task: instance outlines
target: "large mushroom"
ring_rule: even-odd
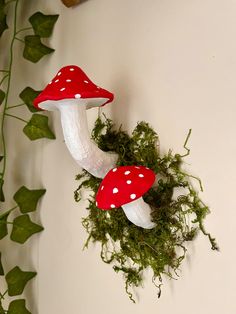
[[[129,220],[137,226],[147,229],[153,229],[156,225],[151,219],[151,209],[149,205],[145,203],[142,197],[151,187],[155,180],[155,173],[149,168],[142,166],[120,166],[109,171],[101,183],[96,196],[96,206],[101,209],[108,210],[121,207]]]
[[[34,100],[34,107],[50,111],[59,110],[61,115],[61,121],[65,142],[72,156],[78,163],[82,167],[96,177],[103,178],[109,170],[115,166],[118,156],[114,153],[101,151],[91,139],[88,129],[86,110],[93,107],[103,106],[113,100],[114,95],[106,90],[95,85],[79,67],[74,65],[70,65],[62,68],[53,79],[39,95]]]

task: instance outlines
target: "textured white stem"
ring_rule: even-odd
[[[118,158],[117,154],[103,151],[98,148],[95,143],[91,140],[88,128],[86,112],[86,104],[80,104],[72,103],[64,101],[56,106],[60,110],[61,116],[61,121],[65,142],[72,156],[82,168],[86,169],[91,174],[96,177],[103,178],[107,173],[111,169],[115,167]]]
[[[127,217],[130,221],[136,225],[145,229],[151,229],[155,227],[156,225],[155,223],[151,221],[151,210],[150,206],[146,203],[144,201],[142,197],[122,206],[123,209]]]

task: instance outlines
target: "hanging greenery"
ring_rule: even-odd
[[[199,197],[197,192],[191,183],[190,179],[196,179],[202,191],[202,185],[199,179],[185,172],[182,168],[184,157],[188,156],[190,151],[187,145],[191,133],[191,129],[184,144],[185,154],[174,154],[171,150],[161,157],[158,150],[158,137],[155,131],[145,122],[139,122],[130,136],[120,128],[116,130],[112,121],[104,116],[97,119],[91,136],[102,150],[115,152],[119,155],[118,166],[129,165],[142,165],[151,169],[157,174],[158,182],[144,196],[144,201],[152,207],[152,220],[156,223],[156,227],[152,229],[144,229],[136,226],[129,221],[121,208],[105,211],[96,208],[95,197],[102,179],[95,178],[85,170],[75,178],[80,182],[74,194],[76,202],[80,201],[82,188],[91,190],[87,208],[88,214],[82,221],[84,227],[89,235],[85,245],[86,249],[91,241],[101,243],[101,259],[108,264],[112,264],[115,272],[121,272],[125,279],[125,289],[130,299],[135,302],[130,288],[141,286],[143,279],[143,271],[149,267],[153,270],[153,282],[158,288],[158,296],[160,297],[163,274],[171,278],[178,277],[178,271],[187,251],[186,243],[195,239],[199,231],[208,237],[212,250],[219,250],[215,240],[205,229],[203,222],[210,210]]]
[[[43,43],[44,37],[50,37],[59,15],[46,15],[40,12],[35,13],[25,21],[25,27],[18,29],[18,17],[22,14],[20,13],[22,0],[0,0],[0,38],[4,43],[5,54],[4,63],[0,72],[0,100],[1,110],[0,127],[1,131],[0,136],[0,200],[1,204],[0,213],[0,240],[10,240],[23,245],[27,241],[35,234],[42,231],[43,227],[31,219],[31,212],[37,211],[37,206],[40,199],[45,193],[46,189],[30,189],[23,185],[13,194],[13,199],[5,197],[4,193],[5,189],[5,183],[11,185],[11,177],[7,176],[8,182],[6,182],[6,172],[8,165],[8,155],[6,135],[8,130],[5,125],[6,119],[14,119],[24,125],[23,131],[30,141],[42,138],[54,139],[55,137],[48,124],[48,117],[42,114],[36,113],[38,111],[33,106],[32,100],[40,93],[29,86],[19,92],[19,99],[10,104],[9,100],[12,89],[16,90],[17,86],[12,86],[12,80],[13,70],[15,66],[15,44],[17,40],[22,44],[20,53],[27,60],[34,63],[39,61],[45,56],[55,51]],[[18,299],[23,292],[27,283],[36,276],[36,272],[22,270],[18,265],[6,272],[7,263],[6,256],[0,252],[0,283],[1,287],[0,296],[0,314],[31,314],[27,307],[27,303],[25,299]],[[19,116],[13,112],[17,107],[26,107],[25,116]],[[10,215],[14,212],[14,218]],[[8,296],[17,298],[10,299]]]

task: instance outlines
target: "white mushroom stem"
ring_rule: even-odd
[[[91,140],[89,132],[88,127],[86,112],[86,104],[77,103],[76,101],[71,102],[71,100],[63,100],[56,106],[60,112],[61,116],[61,121],[65,142],[72,156],[80,166],[86,170],[94,176],[99,178],[103,178],[107,173],[111,169],[115,167],[118,158],[117,154],[103,151],[98,148],[95,143]]]
[[[155,227],[156,225],[155,223],[151,221],[151,210],[150,206],[146,203],[144,201],[142,197],[122,206],[122,210],[123,209],[127,217],[130,221],[136,225],[145,229],[151,229]]]

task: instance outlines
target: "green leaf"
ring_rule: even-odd
[[[27,35],[29,36],[25,36],[25,45],[23,53],[23,57],[28,60],[35,63],[39,61],[40,59],[46,55],[51,53],[55,50],[42,44],[40,37],[41,36],[35,35]]]
[[[6,17],[7,17],[4,10],[5,6],[5,0],[0,0],[0,37],[1,37],[3,33],[8,27],[7,23],[6,22]]]
[[[4,180],[2,179],[0,179],[0,200],[1,202],[5,202],[5,198],[3,190]]]
[[[5,97],[5,92],[4,91],[0,89],[0,106],[2,104]]]
[[[8,233],[7,222],[8,217],[10,213],[10,211],[9,211],[1,215],[0,216],[0,240],[4,238]]]
[[[3,266],[1,260],[1,251],[0,254],[0,276],[4,276],[4,271]],[[1,307],[0,309],[1,310]],[[1,314],[1,311],[0,312]]]
[[[36,210],[37,204],[40,198],[45,194],[46,190],[44,189],[31,190],[27,188],[24,186],[23,186],[15,193],[14,197],[13,197],[19,207],[21,212],[24,213],[26,213],[31,212]]]
[[[26,87],[19,95],[19,96],[23,101],[31,112],[35,112],[40,111],[42,110],[35,108],[33,104],[33,100],[41,93],[41,91],[37,91],[30,87]]]
[[[11,314],[30,314],[32,313],[28,311],[25,305],[25,300],[23,299],[20,299],[12,301],[9,305],[8,312],[6,313]]]
[[[5,275],[7,276],[5,276],[8,287],[8,292],[9,296],[16,296],[22,294],[25,287],[29,280],[36,276],[37,273],[35,272],[31,272],[23,271],[17,266],[16,266]]]
[[[30,215],[24,214],[26,215],[22,215],[15,218],[13,222],[13,226],[10,239],[15,242],[21,243],[21,244],[27,241],[28,237],[29,238],[34,234],[42,231],[44,228],[41,226],[32,222],[29,216]]]
[[[34,30],[35,34],[35,35],[39,35],[41,37],[50,37],[52,33],[54,26],[59,16],[60,15],[44,15],[44,14],[40,12],[36,12],[36,13],[32,15],[29,19],[30,22]]]
[[[48,125],[48,117],[38,114],[33,114],[32,118],[31,119],[24,128],[23,131],[27,137],[31,140],[36,140],[42,138],[44,138],[55,139],[55,135],[53,133],[50,129]]]

